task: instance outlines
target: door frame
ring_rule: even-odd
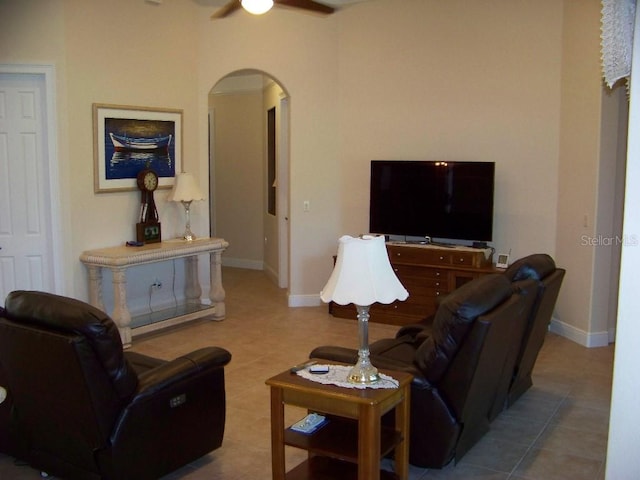
[[[52,253],[51,264],[53,271],[53,292],[61,295],[65,294],[63,267],[64,252],[63,252],[59,171],[57,132],[56,87],[56,70],[53,64],[0,64],[0,74],[31,75],[38,75],[44,79],[44,89],[46,112],[44,119],[46,157],[47,167],[49,173],[48,184],[50,198],[47,198],[50,210],[51,220],[47,226],[49,237],[52,243],[51,248]]]
[[[277,139],[277,150],[276,161],[277,183],[278,186],[276,204],[277,209],[278,235],[278,258],[279,264],[278,283],[280,288],[285,288],[289,289],[289,254],[290,223],[289,202],[290,170],[289,137],[290,132],[289,127],[289,97],[284,91],[280,98],[280,104],[278,109],[279,117],[276,121],[280,122],[279,135]]]
[[[274,105],[276,112],[276,181],[277,187],[276,192],[276,226],[278,260],[278,271],[277,278],[270,276],[280,288],[289,290],[290,284],[290,153],[290,96],[281,82],[270,73],[257,69],[248,69],[241,74],[251,75],[258,74],[269,79],[278,85],[282,91]],[[216,179],[214,173],[216,160],[215,155],[215,145],[217,133],[215,127],[215,121],[216,113],[215,108],[208,103],[208,121],[209,193],[210,197],[209,204],[210,236],[218,235],[215,211],[215,191]],[[220,78],[208,93],[208,98],[220,81],[232,75],[233,71]],[[266,149],[263,153],[266,166]],[[243,268],[257,268],[253,266],[246,266]],[[247,91],[242,87],[238,92]],[[266,126],[263,133],[266,137]],[[263,270],[264,261],[261,265]]]

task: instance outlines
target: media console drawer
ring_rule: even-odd
[[[418,322],[435,313],[439,303],[439,299],[471,280],[485,274],[499,272],[492,264],[492,253],[483,250],[464,247],[439,247],[432,245],[419,245],[388,243],[387,249],[391,265],[399,279],[410,294],[406,301],[397,301],[389,305],[373,304],[370,310],[370,321],[398,325],[405,325]],[[356,308],[352,305],[343,306],[331,303],[328,312],[337,317],[356,320]]]
[[[483,268],[491,265],[492,259],[492,254],[487,255],[484,250],[467,248],[469,249],[442,247],[439,248],[431,245],[408,245],[388,244],[387,247],[391,263],[406,264],[414,264],[422,266],[433,266],[442,265],[451,266],[456,265],[477,268]]]

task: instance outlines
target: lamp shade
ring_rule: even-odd
[[[250,13],[257,15],[263,14],[270,10],[274,4],[273,0],[242,0],[241,4],[244,9]]]
[[[174,186],[168,198],[171,201],[180,201],[187,202],[203,200],[205,199],[194,177],[188,173],[179,173],[176,177]]]
[[[360,237],[352,237],[347,235],[340,238],[336,263],[333,271],[327,283],[320,294],[322,301],[327,302],[332,301],[341,305],[352,304],[366,306],[376,303],[388,304],[398,300],[404,300],[408,297],[408,293],[399,280],[391,267],[386,248],[384,237],[367,235]]]

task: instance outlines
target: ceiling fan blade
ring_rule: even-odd
[[[221,18],[225,17],[229,15],[235,11],[241,8],[240,0],[230,0],[227,4],[222,7],[217,11],[210,17],[212,20]]]
[[[334,13],[335,9],[329,6],[316,2],[312,0],[274,0],[275,3],[281,5],[307,10],[319,13],[328,14]]]

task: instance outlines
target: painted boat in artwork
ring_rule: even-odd
[[[165,148],[168,148],[172,139],[172,135],[150,138],[138,138],[119,135],[110,132],[109,135],[116,151],[125,150],[153,150]]]

